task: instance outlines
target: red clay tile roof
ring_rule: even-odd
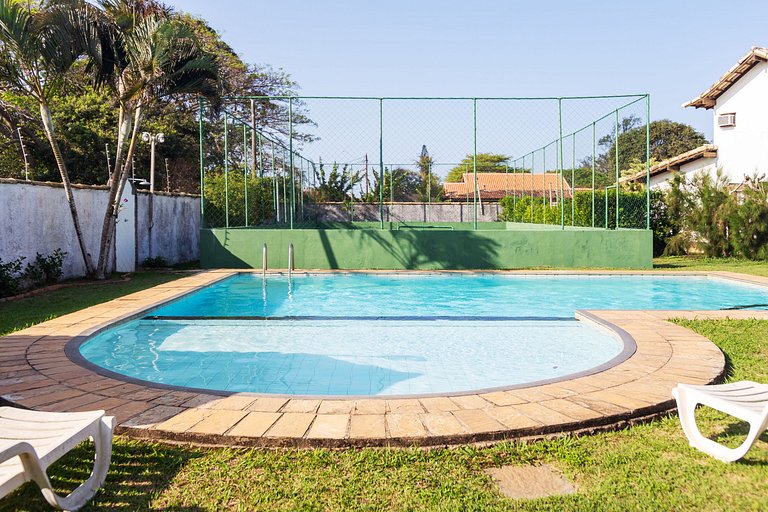
[[[535,174],[527,173],[484,173],[477,173],[477,185],[480,199],[498,200],[507,195],[533,195],[534,197],[549,196],[556,198],[559,194],[561,184],[560,175],[556,173]],[[444,190],[444,199],[451,200],[465,200],[474,196],[474,179],[472,173],[464,173],[462,177],[462,182],[455,183],[447,182],[443,184]],[[564,197],[571,197],[571,186],[564,178],[562,182]]]

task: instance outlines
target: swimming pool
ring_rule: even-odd
[[[241,274],[198,291],[95,336],[80,346],[80,354],[88,361],[110,372],[161,385],[220,391],[322,396],[386,396],[448,394],[535,384],[597,372],[631,356],[632,346],[611,332],[573,319],[575,309],[714,309],[768,305],[768,288],[708,277],[463,274],[400,274],[299,274],[292,277],[271,274],[264,282],[260,275]]]

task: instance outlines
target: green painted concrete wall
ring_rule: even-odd
[[[287,268],[288,245],[294,243],[295,269],[502,269],[544,267],[588,268],[652,268],[652,232],[640,230],[498,230],[481,231],[459,230],[394,230],[362,229],[296,230],[231,229],[201,229],[200,244],[201,266],[205,268],[262,268],[262,244],[268,243],[268,268]]]

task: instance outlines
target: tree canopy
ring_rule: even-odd
[[[504,172],[508,169],[510,157],[502,154],[486,153],[477,153],[477,172]],[[452,168],[449,172],[445,180],[447,182],[462,182],[462,174],[473,172],[475,163],[474,154],[467,154],[458,165]]]
[[[669,118],[650,122],[649,131],[650,158],[656,161],[662,161],[698,147],[708,142],[704,135],[689,125],[669,120]],[[629,169],[632,161],[646,162],[646,126],[636,126],[637,122],[624,131],[620,131],[618,138],[619,160],[619,170]],[[602,158],[598,158],[598,165],[602,171],[610,173],[615,167],[615,147],[614,137],[605,137],[600,142],[602,147],[606,148]]]

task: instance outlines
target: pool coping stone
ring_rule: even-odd
[[[58,412],[102,409],[117,418],[116,432],[138,438],[209,445],[283,447],[435,446],[494,442],[507,439],[529,439],[620,428],[673,412],[675,405],[670,392],[677,383],[708,384],[722,381],[726,366],[724,354],[709,340],[667,320],[675,318],[702,319],[768,319],[768,311],[736,310],[719,311],[577,310],[576,319],[594,324],[619,336],[633,352],[618,364],[562,380],[454,394],[401,397],[297,397],[248,393],[224,393],[166,387],[97,371],[73,358],[71,347],[106,328],[142,315],[148,310],[246,270],[210,270],[197,273],[44,322],[0,338],[0,399],[16,406]],[[728,272],[667,271],[537,270],[533,271],[456,271],[451,273],[498,273],[512,275],[637,275],[712,276],[768,287],[768,278]],[[354,273],[347,271],[293,271],[297,274]],[[412,274],[433,274],[437,271],[416,271]]]

